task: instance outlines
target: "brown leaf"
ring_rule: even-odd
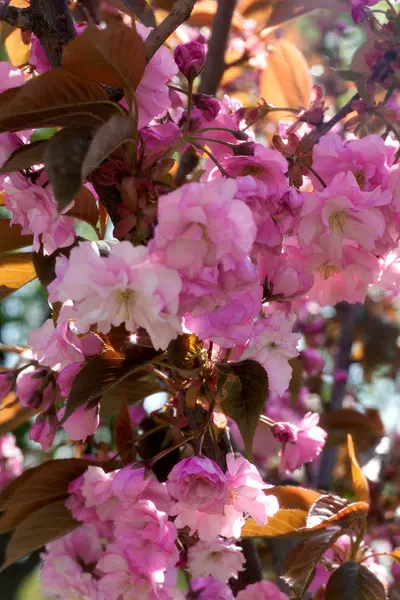
[[[18,131],[24,129],[43,127],[61,127],[73,122],[74,126],[85,125],[98,125],[105,121],[119,110],[108,99],[107,93],[100,85],[89,82],[61,68],[56,68],[37,77],[30,79],[22,86],[7,90],[0,95],[0,132],[11,131]]]
[[[122,87],[128,90],[135,90],[143,75],[146,64],[146,53],[143,41],[134,28],[127,27],[122,23],[113,23],[103,30],[90,25],[81,35],[77,36],[65,46],[63,54],[63,67],[69,71],[92,82],[98,82],[116,87]]]
[[[29,168],[33,165],[44,164],[44,155],[48,140],[40,140],[26,145],[24,145],[15,150],[4,164],[0,170],[0,174],[8,173]]]
[[[43,506],[38,509],[26,517],[16,529],[9,542],[6,549],[5,563],[2,568],[4,569],[18,560],[57,538],[66,534],[81,524],[73,518],[72,515],[65,505],[65,500],[62,499]]]
[[[88,127],[71,126],[56,132],[51,139],[46,147],[45,156],[45,164],[50,183],[52,184],[57,205],[58,212],[62,213],[66,207],[70,204],[74,197],[79,191],[81,187],[82,179],[81,170],[94,133],[92,128]]]
[[[116,449],[120,455],[122,461],[126,466],[134,460],[135,456],[133,444],[134,440],[134,434],[132,425],[127,404],[128,403],[124,402],[114,421],[113,430],[113,437]]]
[[[364,502],[370,505],[370,495],[368,481],[364,474],[362,472],[356,457],[355,452],[354,444],[351,435],[348,435],[347,439],[348,447],[348,451],[351,464],[351,469],[353,485],[355,492],[357,500],[361,502]]]
[[[328,432],[328,444],[338,444],[347,443],[347,434],[351,434],[355,442],[365,446],[368,441],[370,445],[381,438],[384,434],[384,429],[383,424],[378,413],[373,419],[373,415],[369,413],[364,414],[354,409],[340,409],[322,413],[320,420],[320,426]]]
[[[354,562],[347,562],[339,567],[331,576],[326,587],[325,594],[325,600],[386,600],[387,596],[384,587],[377,577],[364,565]]]
[[[154,349],[138,348],[136,354],[131,356],[127,357],[110,349],[105,350],[88,361],[75,378],[68,398],[66,411],[63,419],[64,421],[72,414],[74,410],[92,399],[101,397],[102,395],[111,390],[118,384],[129,377],[144,370],[145,364],[154,357],[155,353]]]
[[[86,179],[87,175],[97,168],[110,154],[127,141],[135,139],[137,133],[135,120],[127,116],[114,115],[97,130],[90,144],[82,164],[81,173],[82,179]]]
[[[285,560],[281,577],[286,584],[293,590],[297,598],[301,599],[315,575],[316,565],[324,553],[337,538],[342,534],[342,530],[336,526],[319,532],[310,539],[300,542],[288,555]]]
[[[296,108],[309,106],[312,83],[307,62],[300,50],[292,43],[284,39],[275,42],[268,56],[268,64],[266,69],[261,72],[260,83],[260,96],[269,104],[279,107],[283,107]],[[280,121],[285,113],[277,112],[271,112],[268,117]]]
[[[67,215],[86,222],[94,228],[97,233],[97,224],[99,220],[99,211],[96,200],[92,193],[86,187],[82,186],[78,192],[74,197],[74,206],[68,211]]]
[[[198,374],[203,365],[203,358],[202,354],[203,348],[203,344],[199,338],[194,334],[182,334],[170,342],[167,350],[168,354],[168,360],[172,367],[183,377],[189,378]]]
[[[308,530],[316,530],[326,528],[332,525],[339,525],[344,528],[350,523],[367,515],[370,506],[365,502],[357,502],[351,503],[344,499],[330,494],[326,494],[319,497],[309,510],[306,526]]]
[[[307,516],[307,512],[299,509],[281,509],[271,517],[269,517],[266,525],[260,526],[252,519],[248,519],[243,526],[241,533],[241,537],[261,537],[265,538],[286,537],[294,537],[298,531],[302,529],[305,525]]]
[[[104,239],[106,233],[107,225],[109,218],[108,212],[102,203],[99,203],[99,207],[100,229],[100,239]]]
[[[193,27],[212,27],[213,22],[217,7],[217,3],[212,0],[202,0],[196,2],[187,23]],[[239,33],[244,31],[244,20],[239,12],[235,11],[232,18],[231,25],[232,32]]]
[[[14,253],[12,254],[4,254],[0,255],[0,299],[2,300],[27,283],[36,277],[36,273],[32,261],[32,253]]]
[[[0,253],[16,250],[33,244],[33,235],[22,235],[21,230],[21,226],[17,224],[10,226],[10,220],[5,218],[0,218]]]
[[[103,419],[113,416],[119,411],[125,401],[128,405],[132,405],[157,392],[163,391],[160,381],[153,375],[139,372],[137,374],[127,378],[118,383],[102,395],[100,406],[100,414]]]

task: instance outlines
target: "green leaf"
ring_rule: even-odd
[[[262,411],[266,401],[268,392],[268,376],[261,364],[253,360],[246,360],[236,363],[230,363],[230,367],[240,383],[240,392],[238,392],[238,385],[234,380],[230,380],[229,387],[232,393],[222,400],[221,407],[225,414],[235,420],[245,443],[245,449],[248,456],[251,460],[252,454],[252,444],[259,417]]]
[[[14,151],[4,164],[0,170],[0,174],[8,173],[29,168],[33,165],[43,164],[45,151],[48,141],[44,140],[42,141],[37,141],[30,144],[24,145]]]
[[[136,123],[134,119],[128,116],[114,115],[96,131],[87,151],[86,155],[82,163],[81,174],[83,180],[93,171],[111,154],[126,141],[135,139],[137,135]]]
[[[311,538],[301,542],[289,553],[285,560],[281,577],[286,584],[292,589],[297,599],[302,599],[315,574],[316,565],[325,552],[343,532],[339,527],[333,527],[319,532]],[[339,596],[334,599],[339,600]]]
[[[368,568],[361,564],[353,562],[347,562],[339,567],[331,576],[328,582],[325,592],[325,600],[386,600],[386,593],[383,585],[375,575]]]
[[[71,202],[80,189],[82,180],[81,172],[83,163],[93,137],[93,129],[81,127],[67,127],[54,135],[48,143],[45,152],[45,165],[51,185],[52,184],[57,205],[58,212],[61,213]]]

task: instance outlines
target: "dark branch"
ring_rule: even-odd
[[[154,13],[148,1],[146,0],[123,0],[124,4],[131,10],[132,10],[135,16],[146,26],[155,28],[157,25]]]
[[[178,0],[178,1],[167,17],[151,32],[145,42],[147,58],[149,62],[156,52],[164,43],[171,34],[183,23],[188,20],[195,4],[197,0]]]
[[[33,13],[34,19],[38,18],[44,22],[46,26],[44,30],[40,32],[34,31],[41,43],[46,53],[48,59],[52,67],[59,67],[62,63],[62,50],[64,45],[76,35],[74,24],[69,9],[67,0],[31,0],[31,8]]]
[[[29,31],[33,31],[33,16],[31,8],[19,8],[14,6],[10,6],[7,2],[2,0],[0,3],[0,21],[3,21],[14,27],[17,27],[24,30]]]

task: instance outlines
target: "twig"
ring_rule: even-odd
[[[150,61],[153,56],[175,30],[190,17],[191,13],[196,2],[196,0],[179,0],[166,18],[154,29],[150,33],[145,42],[147,61]]]
[[[123,0],[123,2],[145,26],[154,28],[157,25],[154,13],[148,1],[146,0]]]
[[[26,8],[19,8],[8,4],[9,0],[7,1],[2,0],[0,3],[0,21],[3,21],[14,27],[17,27],[26,31],[33,31],[33,16],[32,11],[30,7]]]
[[[74,24],[68,6],[68,0],[31,0],[31,7],[33,14],[35,20],[39,18],[45,22],[46,26],[42,32],[35,32],[46,53],[49,62],[52,67],[59,67],[62,63],[62,50],[64,45],[76,35]]]

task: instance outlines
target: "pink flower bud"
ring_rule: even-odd
[[[44,412],[38,415],[30,430],[29,435],[30,440],[40,443],[45,452],[52,444],[57,428],[58,424],[56,416],[53,412],[51,413]]]
[[[297,441],[297,428],[289,423],[279,422],[272,426],[271,430],[274,436],[280,443],[284,444],[289,443],[293,443]]]
[[[220,111],[220,104],[218,100],[210,95],[198,93],[193,95],[193,103],[195,107],[201,111],[204,119],[208,121],[212,121],[216,118]]]
[[[308,348],[301,352],[302,360],[304,369],[309,376],[315,376],[319,374],[323,369],[325,364],[325,360],[321,354],[316,349],[312,348]]]
[[[48,369],[39,369],[31,372],[24,373],[18,378],[16,388],[16,393],[19,400],[22,405],[35,409],[48,410],[54,401],[54,387],[52,383],[45,384],[44,378],[48,375]]]
[[[204,45],[196,41],[192,41],[185,44],[181,44],[176,47],[174,53],[174,58],[177,65],[182,74],[189,80],[193,81],[194,78],[198,76],[204,67],[206,55]]]

